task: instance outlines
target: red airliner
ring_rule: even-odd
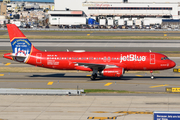
[[[126,71],[152,71],[150,72],[157,70],[163,70],[172,68],[176,65],[174,61],[171,60],[166,56],[162,54],[153,52],[96,52],[74,51],[61,52],[47,51],[41,51],[35,48],[33,45],[19,29],[16,25],[12,24],[8,24],[7,27],[11,44],[13,52],[4,54],[4,58],[17,61],[22,62],[36,66],[54,69],[63,70],[73,70],[92,71],[91,80],[95,80],[98,75],[101,75],[109,77],[121,77],[125,72]],[[151,74],[151,78],[153,79],[154,78],[153,74]]]

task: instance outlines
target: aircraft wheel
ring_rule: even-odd
[[[97,74],[93,74],[95,75],[91,75],[91,80],[95,80],[97,76]]]

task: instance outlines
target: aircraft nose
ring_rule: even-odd
[[[176,63],[173,61],[171,61],[170,65],[172,68],[176,66]]]

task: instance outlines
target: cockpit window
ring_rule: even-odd
[[[169,58],[168,57],[164,57],[164,59],[162,56],[161,60],[169,60]]]

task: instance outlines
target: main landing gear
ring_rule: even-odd
[[[153,81],[154,77],[152,69],[150,72],[151,74],[151,78]]]
[[[97,76],[97,73],[91,75],[91,80],[95,80]]]
[[[95,80],[97,77],[98,70],[95,70],[94,68],[92,75],[91,76],[91,80]]]

